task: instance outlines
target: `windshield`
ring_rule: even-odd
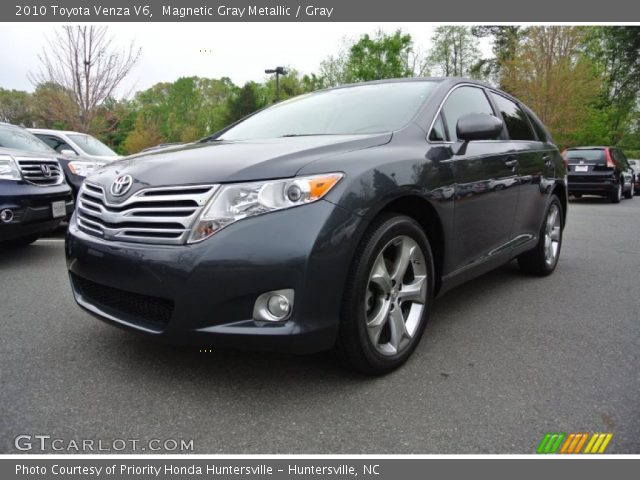
[[[12,127],[0,126],[0,147],[20,150],[37,153],[55,154],[54,150],[30,133],[18,127]]]
[[[569,150],[565,152],[565,157],[570,160],[576,160],[583,161],[583,163],[594,163],[596,164],[605,162],[605,153],[603,149],[578,149],[576,150]]]
[[[250,117],[221,135],[219,140],[238,140],[271,138],[302,135],[337,135],[378,133],[394,131],[406,125],[413,117],[437,84],[432,81],[415,81],[364,85],[317,92],[296,97],[273,106]]]
[[[92,136],[84,134],[66,134],[70,139],[77,144],[79,148],[89,155],[100,156],[117,156],[117,154],[104,144]]]

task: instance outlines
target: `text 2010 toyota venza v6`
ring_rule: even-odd
[[[558,261],[567,206],[566,166],[538,117],[514,98],[489,86],[462,79],[413,79],[381,81],[347,86],[300,96],[267,108],[198,143],[131,157],[107,166],[84,182],[67,238],[68,267],[75,299],[87,311],[113,324],[177,342],[307,352],[334,348],[349,365],[366,372],[381,373],[397,367],[410,356],[422,335],[435,295],[517,257],[523,271],[544,276],[554,271]]]

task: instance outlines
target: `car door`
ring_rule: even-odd
[[[509,242],[516,209],[518,190],[513,166],[509,153],[505,150],[509,143],[500,138],[495,140],[471,141],[463,154],[452,157],[451,161],[455,184],[453,229],[454,233],[453,261],[454,269],[464,268],[499,254]],[[441,113],[449,141],[457,141],[456,127],[458,119],[464,115],[475,113],[496,115],[483,87],[478,86],[464,85],[453,88],[442,106]]]
[[[509,139],[508,149],[517,163],[515,169],[519,186],[519,192],[517,208],[512,232],[513,246],[517,247],[520,243],[524,243],[538,236],[546,205],[543,197],[548,194],[554,183],[554,166],[553,158],[557,153],[554,147],[547,140],[547,135],[542,126],[531,123],[537,120],[529,117],[524,109],[511,99],[498,92],[490,91],[490,97],[502,117]]]

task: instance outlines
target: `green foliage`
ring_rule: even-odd
[[[477,68],[478,61],[480,60],[480,54],[476,40],[472,34],[471,28],[464,26],[441,26],[436,28],[435,32],[431,40],[432,44],[431,50],[428,59],[428,63],[432,71],[441,76],[469,76],[481,74],[481,69]]]
[[[431,47],[425,55],[419,54],[410,35],[399,30],[390,34],[379,31],[343,43],[339,51],[321,62],[318,72],[301,75],[293,68],[287,67],[288,74],[280,77],[280,100],[340,84],[388,78],[425,75],[428,67],[436,75],[451,75],[483,78],[514,94],[533,109],[549,127],[560,147],[589,144],[618,144],[624,149],[629,157],[640,157],[640,28],[625,26],[531,26],[443,26],[435,29]],[[228,78],[183,77],[173,82],[159,83],[138,93],[130,100],[106,99],[100,103],[88,130],[123,155],[162,143],[191,141],[210,134],[274,102],[276,97],[275,77],[269,75],[261,82],[250,82],[238,87]],[[78,106],[71,92],[51,82],[38,85],[33,93],[0,89],[0,121],[37,127],[82,130]],[[494,41],[491,58],[480,58],[476,39],[487,37]]]
[[[0,89],[0,121],[18,125],[29,126],[33,123],[33,104],[31,95],[23,91]]]
[[[409,77],[423,72],[415,72],[414,68],[420,63],[416,58],[413,48],[413,42],[411,36],[398,30],[392,34],[387,34],[379,30],[372,36],[364,34],[356,42],[346,43],[337,55],[328,57],[320,64],[320,74],[315,80],[317,85],[328,87],[349,83],[383,79]],[[418,67],[418,71],[424,69]]]

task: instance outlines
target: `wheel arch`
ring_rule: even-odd
[[[567,219],[568,201],[568,192],[566,187],[564,183],[558,182],[554,187],[551,193],[556,195],[560,200],[561,205],[562,209],[562,228],[564,228],[566,224]]]
[[[420,196],[413,194],[398,197],[379,207],[377,211],[371,216],[371,222],[380,215],[391,212],[405,215],[412,218],[419,223],[428,238],[432,251],[435,271],[434,288],[434,295],[436,295],[440,289],[442,281],[445,251],[446,251],[444,230],[440,216],[434,206],[427,200]]]

